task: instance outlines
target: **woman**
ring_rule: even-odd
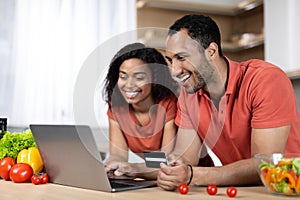
[[[105,82],[105,99],[109,106],[107,113],[109,118],[110,155],[106,162],[106,171],[113,171],[115,176],[125,175],[133,177],[138,177],[150,179],[156,178],[156,170],[152,169],[148,169],[144,163],[128,163],[128,149],[143,158],[143,151],[163,151],[168,155],[173,149],[177,128],[174,122],[177,106],[177,99],[176,94],[178,89],[178,85],[171,77],[166,61],[160,52],[153,48],[150,48],[140,43],[133,43],[124,47],[115,55],[110,64],[107,76]]]

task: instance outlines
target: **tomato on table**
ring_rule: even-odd
[[[186,184],[181,184],[178,189],[180,190],[178,191],[182,194],[187,194],[189,190],[189,186]]]
[[[206,189],[208,194],[211,195],[215,195],[217,193],[217,189],[218,190],[216,185],[212,184],[211,184],[209,185],[208,185]]]
[[[47,174],[48,173],[38,173],[34,174],[31,178],[31,182],[36,185],[43,184],[45,184],[49,182],[49,178]]]
[[[0,160],[0,177],[4,179],[4,180],[8,180],[10,179],[9,174],[9,172],[14,164],[15,164],[15,162],[14,158],[10,157],[4,157],[4,158]]]
[[[41,175],[40,174],[41,183],[44,184],[49,182],[49,178],[47,174],[45,173]]]
[[[41,178],[39,176],[33,175],[31,178],[31,182],[36,185],[40,184],[41,182]]]
[[[26,182],[30,180],[33,174],[33,170],[31,166],[29,164],[23,163],[18,163],[14,165],[13,165],[9,173],[10,177],[11,180],[16,183],[22,183]]]
[[[237,194],[237,189],[233,186],[229,186],[231,187],[227,188],[226,192],[228,197],[232,198],[236,196]]]

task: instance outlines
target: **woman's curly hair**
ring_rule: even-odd
[[[170,98],[178,93],[178,83],[172,79],[168,66],[164,57],[159,51],[154,48],[147,47],[141,43],[134,43],[127,45],[118,51],[111,61],[106,78],[104,82],[104,90],[103,92],[105,101],[111,106],[121,106],[127,104],[127,103],[121,94],[117,85],[118,80],[119,76],[119,70],[121,65],[124,61],[132,58],[136,58],[141,60],[146,63],[151,71],[152,77],[152,95],[153,99],[157,102],[166,98]]]

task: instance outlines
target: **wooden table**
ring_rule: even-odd
[[[218,188],[218,194],[214,196],[209,196],[206,192],[206,187],[191,187],[189,193],[185,195],[182,195],[176,191],[164,191],[158,187],[134,190],[130,191],[114,193],[110,193],[65,186],[54,184],[36,185],[29,183],[15,183],[8,181],[0,180],[0,199],[24,199],[37,200],[35,199],[68,200],[80,199],[87,200],[99,199],[126,200],[133,200],[137,199],[142,200],[154,200],[158,199],[169,200],[181,200],[185,199],[206,200],[206,199],[213,200],[235,199],[252,200],[256,199],[267,200],[279,200],[290,199],[292,198],[279,195],[275,195],[268,193],[264,187],[237,187],[238,192],[236,198],[230,198],[226,196],[226,187],[222,187]]]

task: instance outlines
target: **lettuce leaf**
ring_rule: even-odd
[[[300,158],[296,158],[293,160],[293,164],[292,168],[296,173],[299,177],[300,173]]]
[[[5,158],[3,157],[9,156],[15,159],[16,159],[18,154],[21,150],[26,149],[30,147],[36,147],[36,144],[34,138],[30,129],[28,129],[23,132],[13,132],[15,133],[6,132],[0,141],[0,159]]]

